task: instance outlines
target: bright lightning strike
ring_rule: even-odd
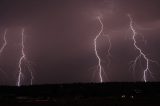
[[[23,76],[22,69],[22,63],[23,61],[27,63],[28,63],[27,66],[30,72],[31,76],[31,84],[32,86],[33,79],[33,75],[32,71],[30,67],[29,61],[27,60],[26,55],[24,51],[25,48],[24,43],[24,35],[25,37],[24,32],[25,31],[23,27],[22,32],[21,38],[22,36],[21,41],[21,57],[20,57],[18,65],[19,69],[18,77],[17,86],[20,86],[21,85],[21,81]]]
[[[21,84],[22,71],[22,67],[21,67],[23,59],[24,61],[26,57],[24,51],[24,29],[22,29],[22,35],[21,44],[22,48],[21,51],[22,55],[21,53],[22,56],[20,58],[18,68],[19,66],[19,72],[18,77],[17,86],[20,86]]]
[[[7,32],[7,29],[6,29],[3,36],[3,42],[4,42],[1,48],[0,49],[0,55],[1,55],[3,51],[7,44],[6,36]]]
[[[99,74],[100,82],[103,82],[102,72],[101,59],[98,53],[97,48],[97,40],[101,35],[101,34],[103,31],[103,24],[100,17],[97,18],[100,23],[101,27],[101,29],[97,36],[95,37],[94,42],[94,46],[95,54],[98,60],[98,66]]]
[[[134,28],[134,27],[133,23],[134,25],[132,17],[129,15],[128,16],[130,20],[130,28],[133,34],[132,37],[132,41],[133,39],[135,49],[139,52],[139,54],[135,59],[133,62],[133,66],[131,67],[133,67],[133,71],[135,71],[135,68],[138,60],[142,59],[141,58],[145,60],[146,64],[145,65],[145,69],[143,71],[143,79],[146,83],[147,81],[147,76],[146,78],[147,72],[151,73],[149,67],[149,62],[153,60],[148,59],[148,58],[145,53],[144,53],[140,47],[138,47],[136,39],[137,32],[136,31]]]

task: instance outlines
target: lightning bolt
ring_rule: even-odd
[[[107,66],[108,68],[111,62],[110,58],[111,56],[111,50],[112,46],[111,39],[109,35],[107,35],[107,37],[109,45],[107,52],[107,54],[108,64]]]
[[[31,84],[30,82],[31,86],[33,82],[33,77],[34,79],[32,71],[30,67],[29,61],[27,60],[26,55],[24,49],[25,49],[24,42],[24,35],[25,37],[24,33],[25,29],[23,27],[21,37],[21,56],[19,60],[18,67],[19,67],[18,76],[17,86],[21,86],[21,81],[23,77],[22,69],[22,65],[23,61],[28,64],[27,65],[27,66],[30,72],[31,76]]]
[[[7,32],[7,28],[4,32],[3,38],[3,42],[4,42],[1,48],[0,49],[0,55],[1,55],[3,51],[7,44],[6,36]]]
[[[4,50],[7,45],[7,38],[6,40],[7,29],[5,29],[3,36],[3,44],[1,48],[0,49],[0,56],[2,54]],[[7,74],[1,69],[0,70],[3,74],[3,76],[5,76],[6,78]]]
[[[97,36],[94,38],[94,48],[95,54],[98,60],[98,68],[100,81],[102,83],[103,82],[102,71],[101,59],[98,53],[97,46],[97,40],[101,35],[101,34],[103,31],[103,24],[100,17],[97,17],[98,20],[101,26],[101,29]]]
[[[149,67],[149,62],[154,62],[154,61],[149,59],[143,51],[137,44],[136,37],[137,33],[135,29],[133,23],[134,25],[133,19],[130,14],[129,16],[128,14],[128,16],[130,20],[130,25],[129,25],[131,30],[133,34],[132,36],[133,44],[135,48],[139,53],[139,54],[135,59],[133,62],[132,68],[133,66],[133,71],[135,71],[135,68],[138,60],[143,59],[144,59],[146,63],[145,66],[144,70],[143,71],[143,79],[146,83],[147,81],[147,73],[150,72],[148,73],[152,74]]]

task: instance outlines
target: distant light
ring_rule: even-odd
[[[124,93],[121,97],[121,98],[125,98],[126,96]]]
[[[134,99],[134,96],[133,95],[129,97],[133,98],[131,99]]]

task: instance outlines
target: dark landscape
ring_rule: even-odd
[[[104,106],[159,106],[160,104],[160,83],[149,83],[151,82],[145,83],[138,82],[136,83],[87,83],[63,84],[45,85],[23,86],[19,87],[11,86],[1,86],[0,89],[0,106],[9,106],[13,105],[20,106],[99,106],[97,105]]]

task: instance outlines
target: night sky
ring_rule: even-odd
[[[46,84],[63,83],[86,82],[99,82],[99,79],[97,66],[98,62],[94,50],[94,39],[100,30],[100,24],[96,17],[100,16],[103,23],[104,29],[99,40],[98,38],[97,44],[98,52],[102,60],[102,65],[105,72],[103,76],[104,82],[124,82],[143,81],[143,72],[145,65],[144,59],[138,61],[135,73],[130,67],[132,62],[138,54],[133,45],[132,36],[132,32],[129,27],[130,21],[127,15],[130,14],[133,18],[135,30],[137,31],[137,44],[142,50],[148,58],[159,62],[159,64],[151,62],[149,66],[150,70],[153,73],[147,75],[147,81],[160,81],[160,0],[0,0],[0,48],[3,44],[3,35],[6,28],[7,28],[7,32],[6,36],[7,40],[7,45],[0,56],[0,85],[16,85],[18,74],[18,64],[21,54],[21,38],[22,28],[25,28],[24,36],[25,34],[25,53],[28,60],[29,61],[34,75],[33,84]],[[25,85],[30,84],[31,75],[24,61],[22,65],[23,78],[21,83]],[[112,45],[110,58],[111,62],[109,67],[107,67],[108,61],[107,52],[109,45],[106,35],[110,37]]]

